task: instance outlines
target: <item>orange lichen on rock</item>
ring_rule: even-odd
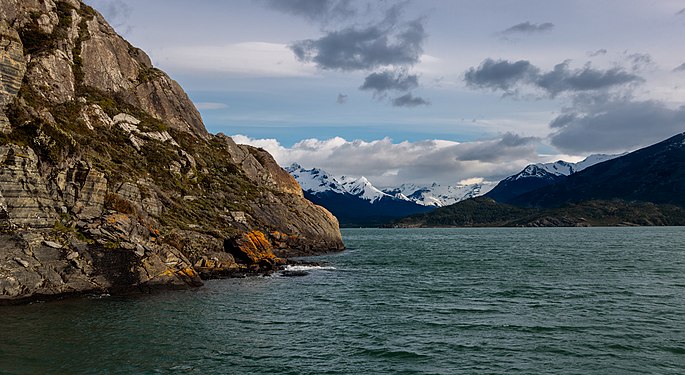
[[[273,248],[270,242],[266,237],[263,232],[256,230],[250,231],[252,232],[245,233],[239,246],[240,250],[255,264],[264,259],[275,259],[276,257],[273,253]]]
[[[281,260],[273,253],[273,246],[271,242],[263,232],[256,230],[244,233],[230,241],[225,248],[235,259],[237,263],[250,266],[261,264],[276,264]]]

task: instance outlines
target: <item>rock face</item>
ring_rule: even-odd
[[[272,270],[291,256],[315,254],[344,249],[336,219],[328,211],[304,199],[298,183],[263,150],[235,144],[229,136],[208,134],[192,102],[175,81],[153,66],[148,56],[118,36],[98,13],[78,0],[0,0],[0,217],[0,303],[81,293],[107,293],[167,287],[187,287],[201,285],[201,278]]]

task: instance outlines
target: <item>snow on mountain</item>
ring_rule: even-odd
[[[453,185],[442,185],[435,183],[428,186],[421,186],[414,184],[404,184],[397,188],[393,189],[385,189],[384,192],[395,196],[402,196],[411,201],[424,206],[433,206],[440,207],[449,205],[474,197],[484,194],[493,188],[495,184],[486,182],[466,185],[461,184]]]
[[[625,154],[616,155],[598,154],[594,154],[581,161],[576,163],[571,163],[561,160],[550,163],[540,163],[528,165],[524,170],[515,175],[509,177],[505,179],[509,181],[532,177],[541,178],[547,178],[546,174],[550,174],[554,176],[568,176],[596,164],[625,155]]]
[[[300,184],[303,190],[313,194],[323,193],[328,191],[341,194],[349,194],[374,203],[382,199],[394,199],[404,201],[413,202],[422,206],[429,206],[440,207],[452,204],[470,198],[484,194],[494,187],[494,183],[482,183],[467,185],[460,184],[454,185],[440,185],[436,183],[430,185],[404,184],[396,188],[378,189],[365,177],[356,178],[347,176],[335,177],[320,169],[315,168],[306,169],[297,164],[293,164],[289,167],[285,168]]]
[[[575,172],[578,172],[596,164],[606,161],[611,160],[625,155],[628,153],[624,153],[620,154],[611,155],[605,154],[594,154],[589,156],[585,159],[575,164]]]
[[[356,178],[345,176],[337,178],[318,168],[306,169],[298,164],[294,164],[284,169],[296,179],[304,191],[314,194],[326,192],[332,192],[340,194],[350,194],[373,203],[385,197],[394,198],[375,187],[364,177]]]
[[[387,194],[373,186],[364,176],[356,179],[350,177],[344,176],[340,178],[343,182],[342,185],[345,190],[351,194],[371,202],[372,203],[377,201],[385,197],[394,198],[392,195]]]
[[[342,194],[346,192],[342,185],[337,179],[326,172],[317,168],[305,169],[298,164],[294,164],[284,169],[293,176],[298,182],[303,190],[312,193],[331,191]]]

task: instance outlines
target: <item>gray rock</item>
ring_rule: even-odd
[[[60,244],[52,241],[46,241],[48,240],[44,241],[43,240],[43,245],[44,244],[49,247],[56,249],[60,249],[64,247]]]
[[[30,263],[18,257],[15,257],[14,260],[25,268],[29,268],[30,264]]]

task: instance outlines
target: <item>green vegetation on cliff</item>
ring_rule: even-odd
[[[0,302],[94,291],[148,290],[159,286],[193,286],[201,284],[200,277],[272,270],[284,261],[280,258],[343,249],[337,220],[325,210],[305,200],[297,183],[265,151],[235,144],[229,136],[208,134],[197,110],[178,84],[163,72],[153,67],[148,56],[118,36],[99,14],[78,0],[54,1],[26,0],[12,3],[0,13],[0,65],[3,72],[0,84]]]
[[[391,226],[404,227],[465,227],[566,226],[670,226],[685,225],[685,209],[674,205],[659,205],[647,202],[630,202],[619,200],[602,201],[598,200],[570,204],[555,208],[527,208],[498,203],[489,198],[478,197],[437,209],[430,213],[411,216],[395,222]]]

